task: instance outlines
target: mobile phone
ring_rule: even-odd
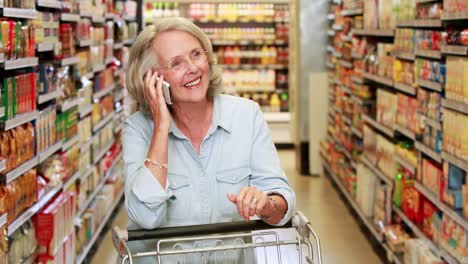
[[[170,84],[167,82],[163,80],[163,83],[162,88],[163,94],[166,104],[171,105],[172,105],[172,103],[170,95]],[[159,81],[159,77],[156,77],[158,81]]]

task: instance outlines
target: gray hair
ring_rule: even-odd
[[[144,94],[144,76],[148,70],[158,64],[157,58],[151,47],[153,40],[157,37],[159,33],[170,31],[181,31],[186,32],[198,39],[203,49],[207,51],[208,61],[210,70],[209,79],[209,84],[207,96],[216,96],[222,92],[222,79],[221,72],[217,64],[215,55],[210,41],[206,34],[197,26],[186,18],[179,17],[161,18],[152,25],[145,27],[138,36],[135,42],[130,49],[128,67],[126,73],[126,84],[129,94],[137,101],[141,112],[148,113],[149,109]]]

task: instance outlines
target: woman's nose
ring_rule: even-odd
[[[188,59],[186,62],[186,66],[189,71],[192,72],[197,70],[198,68],[197,64],[191,59]]]

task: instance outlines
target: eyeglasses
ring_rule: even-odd
[[[162,69],[178,72],[187,69],[189,63],[186,58],[185,60],[185,55],[184,57],[180,57],[176,58],[169,62],[169,65],[166,67],[159,67]],[[206,62],[207,58],[207,51],[201,48],[199,48],[192,50],[192,51],[189,55],[189,57],[193,64],[195,64],[199,65]]]

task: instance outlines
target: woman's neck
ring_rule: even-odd
[[[202,102],[196,103],[174,103],[172,106],[173,112],[172,110],[174,120],[181,130],[191,130],[195,126],[200,128],[207,124],[211,124],[211,121],[213,109],[213,98],[208,98]]]

